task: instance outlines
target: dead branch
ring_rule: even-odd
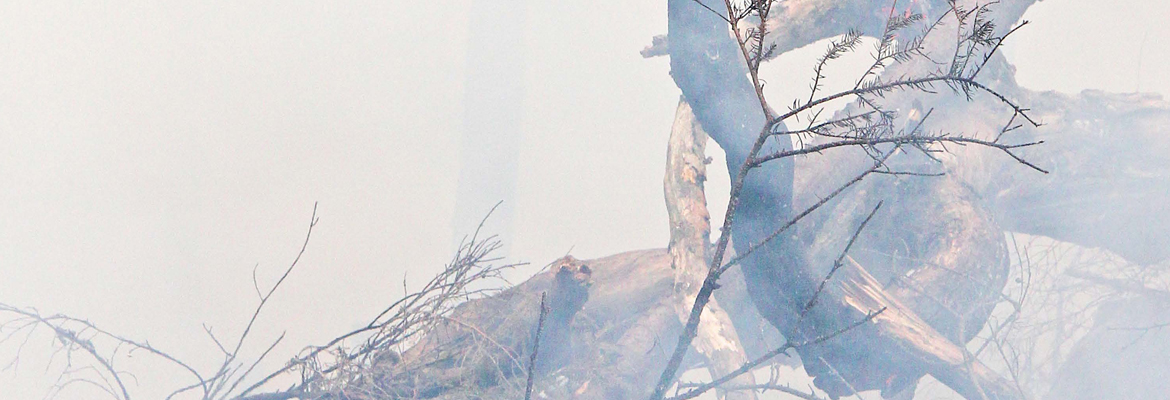
[[[879,141],[918,148],[928,155],[932,150],[928,145],[950,143],[989,145],[997,146],[994,142],[943,135],[915,135],[917,127],[907,134],[889,135],[893,115],[883,110],[869,96],[881,97],[889,90],[907,89],[931,92],[935,84],[941,83],[970,99],[974,90],[988,93],[1013,110],[1012,120],[1018,115],[1035,126],[1040,125],[1027,114],[1026,110],[973,78],[984,64],[975,65],[970,70],[968,61],[982,43],[1000,43],[1004,37],[991,38],[990,24],[979,19],[985,12],[983,6],[969,12],[952,3],[950,12],[955,18],[959,27],[960,44],[955,49],[946,72],[929,72],[922,76],[883,82],[878,78],[867,80],[863,75],[854,89],[811,100],[777,117],[773,117],[765,99],[756,72],[763,54],[762,35],[749,45],[739,31],[738,23],[746,16],[755,13],[758,23],[749,33],[767,32],[766,20],[772,1],[751,2],[746,8],[738,9],[729,1],[724,1],[728,12],[723,20],[729,23],[736,39],[736,46],[742,56],[765,122],[749,150],[741,154],[729,136],[712,135],[727,152],[730,169],[732,160],[740,163],[733,179],[731,197],[725,217],[723,232],[715,248],[712,265],[695,301],[689,320],[651,398],[661,399],[672,381],[684,355],[694,337],[700,316],[712,292],[718,287],[719,265],[722,261],[749,173],[752,169],[763,166],[764,162],[802,154],[807,154],[834,147],[857,146],[870,150],[878,147],[868,141]],[[878,122],[857,127],[846,125],[846,131],[831,136],[848,138],[828,147],[794,150],[773,150],[770,155],[758,157],[780,122],[829,102],[846,97],[856,97],[864,105],[881,115]],[[682,41],[676,41],[672,46],[672,67],[687,65],[673,76],[687,97],[691,91],[699,97],[713,89],[692,89],[696,85],[720,85],[737,86],[734,79],[701,68],[729,68],[733,70],[744,67],[731,64],[718,65],[710,60],[702,61],[687,58],[687,64],[675,63],[675,58],[692,57],[690,46],[701,48],[706,44],[719,43],[718,29],[707,28],[711,22],[699,22],[696,27],[700,32],[677,31]],[[886,33],[871,71],[876,67],[892,60],[907,61],[915,51],[898,54],[883,50],[892,45],[891,27],[909,25],[913,19],[895,22],[892,17],[886,24]],[[692,8],[688,13],[681,11],[683,2],[671,5],[672,37],[676,36],[674,20],[703,19],[694,17],[707,14]],[[1011,153],[1012,145],[1002,145],[1001,149],[1021,163],[1044,171]],[[970,15],[976,15],[969,36],[963,30]],[[951,359],[940,364],[953,367],[963,363]],[[737,90],[720,90],[737,96],[744,92]],[[798,279],[788,279],[790,283],[809,284]],[[702,75],[717,75],[719,79],[706,78]],[[887,300],[880,300],[882,304],[898,304]],[[995,45],[989,52],[994,52],[999,46]],[[918,323],[912,319],[901,322]],[[702,103],[702,98],[690,100]],[[741,120],[739,126],[749,123]],[[963,386],[958,382],[947,382],[953,384]],[[692,37],[695,43],[687,42]]]
[[[692,303],[707,269],[707,255],[710,244],[710,225],[704,188],[706,177],[706,164],[705,147],[708,137],[694,117],[690,107],[684,99],[680,99],[668,144],[666,172],[664,179],[664,194],[670,225],[670,241],[668,249],[675,274],[674,290],[671,300],[681,323],[685,323],[690,311],[687,306]],[[705,358],[707,369],[712,376],[723,376],[747,361],[747,356],[733,321],[715,298],[708,304],[704,319],[700,321],[693,347],[698,354]],[[749,392],[726,393],[727,400],[755,400],[755,393]],[[750,374],[741,376],[735,383],[742,385],[756,384]]]
[[[532,392],[533,384],[535,377],[534,370],[538,358],[540,343],[540,339],[544,326],[545,318],[548,313],[548,307],[545,301],[545,294],[542,293],[537,327],[531,353],[526,375],[525,400],[530,400]]]
[[[827,400],[810,391],[803,391],[794,388],[788,385],[771,383],[762,383],[764,384],[744,385],[726,385],[720,386],[720,389],[727,391],[753,391],[766,392],[770,390],[774,390],[807,400]],[[680,382],[677,386],[682,389],[702,387],[704,383],[686,382]]]
[[[848,326],[820,337],[801,342],[787,342],[783,345],[755,359],[729,374],[718,378],[711,382],[696,386],[692,389],[680,395],[672,397],[668,400],[683,400],[693,398],[728,382],[735,377],[749,372],[773,358],[790,350],[817,345],[829,341],[846,332],[873,320],[887,310],[883,308],[871,312],[862,319]]]
[[[417,342],[427,333],[451,319],[448,314],[458,305],[466,301],[499,293],[498,282],[503,282],[501,272],[520,264],[495,265],[499,259],[493,255],[502,245],[496,236],[480,237],[485,217],[476,230],[461,244],[447,267],[421,288],[394,302],[376,316],[365,326],[343,334],[323,345],[306,347],[304,354],[291,359],[284,367],[270,373],[239,393],[237,399],[253,399],[271,394],[251,394],[278,376],[297,372],[302,377],[299,383],[288,389],[277,392],[295,397],[307,393],[318,395],[344,390],[347,382],[359,382],[362,374],[369,373],[371,367],[384,363],[387,357],[398,359],[400,349]],[[362,343],[351,349],[345,342],[359,339]],[[384,390],[366,387],[360,390]],[[433,348],[428,351],[441,351],[442,349]]]
[[[253,326],[271,297],[295,268],[306,250],[318,220],[316,215],[317,205],[315,204],[305,239],[297,255],[274,285],[265,293],[260,295],[260,301],[232,350],[226,350],[218,339],[205,327],[206,332],[224,355],[224,361],[214,373],[205,375],[184,361],[143,341],[134,340],[104,330],[89,321],[64,315],[44,316],[34,309],[24,309],[0,303],[0,313],[9,313],[17,317],[1,326],[17,324],[19,330],[41,326],[48,327],[63,346],[62,350],[68,357],[77,349],[89,355],[100,368],[85,366],[77,368],[68,367],[62,373],[53,391],[58,391],[74,383],[89,383],[97,386],[116,398],[130,400],[130,394],[121,377],[128,373],[114,368],[115,359],[134,350],[140,350],[184,370],[194,378],[195,382],[174,391],[168,395],[167,399],[188,391],[199,389],[203,391],[201,398],[207,400],[232,398],[235,389],[273,349],[284,338],[283,334],[272,343],[254,360],[244,368],[236,363]],[[90,370],[96,374],[96,378],[73,377],[73,375]],[[110,347],[109,355],[103,355],[100,347]],[[110,346],[101,346],[100,341],[110,341]],[[259,288],[254,278],[254,287]]]

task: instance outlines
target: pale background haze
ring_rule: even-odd
[[[441,267],[454,250],[452,231],[467,80],[467,1],[409,2],[394,0],[345,3],[293,1],[213,2],[0,2],[0,302],[81,317],[209,368],[218,359],[201,323],[227,339],[237,335],[257,302],[250,276],[255,265],[262,285],[271,284],[300,248],[315,201],[320,222],[304,259],[260,319],[253,350],[288,330],[268,367],[276,367],[305,345],[319,343],[363,323],[403,293],[403,282],[414,289]],[[532,262],[512,275],[518,281],[567,251],[582,259],[665,245],[668,237],[661,187],[666,141],[678,96],[664,57],[645,60],[637,52],[666,29],[666,2],[528,1],[523,44],[526,55],[514,221],[507,240],[510,260]],[[1085,89],[1169,94],[1170,4],[1160,1],[1046,0],[1028,12],[1033,24],[1012,38],[1005,50],[1026,87],[1075,93]],[[48,339],[32,341],[18,368],[0,373],[0,399],[40,398],[54,377],[44,375]],[[819,43],[765,67],[772,97],[786,99],[807,89],[812,55],[823,51]],[[175,369],[155,370],[144,364],[138,376],[138,398],[158,398],[189,381]],[[726,202],[725,172],[711,171],[712,215]],[[92,390],[62,392],[61,399],[92,398]],[[11,343],[0,344],[0,364],[13,356]]]

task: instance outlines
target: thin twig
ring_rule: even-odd
[[[434,327],[436,323],[447,320],[446,316],[458,302],[496,293],[500,289],[469,289],[470,285],[492,279],[502,279],[501,271],[523,264],[491,265],[500,259],[491,255],[502,246],[495,236],[479,237],[484,225],[493,212],[489,212],[473,233],[466,237],[444,270],[415,292],[407,294],[383,310],[365,326],[335,337],[325,344],[306,348],[305,353],[290,360],[285,366],[270,373],[241,392],[236,398],[249,400],[265,398],[275,395],[279,398],[296,397],[311,392],[314,384],[323,380],[334,378],[356,359],[370,356],[404,343]],[[281,392],[250,394],[276,378],[296,370],[302,369],[301,382]],[[364,335],[371,335],[357,349],[347,350],[343,346],[346,341]],[[318,357],[327,353],[337,353],[340,359],[326,363],[319,362]]]
[[[776,238],[781,234],[812,213],[846,191],[847,189],[860,182],[868,175],[874,173],[884,165],[885,160],[894,153],[897,149],[895,148],[877,160],[874,165],[867,169],[816,202],[788,221],[759,242],[751,244],[747,250],[739,254],[726,263],[718,267],[717,271],[721,274],[744,259],[749,255]]]
[[[769,383],[764,384],[742,385],[724,385],[717,388],[724,391],[756,391],[765,392],[770,390],[774,390],[807,400],[827,400],[810,391],[802,391],[783,384]],[[688,382],[680,382],[678,386],[681,389],[702,387],[704,383]]]
[[[880,144],[910,145],[923,149],[930,156],[927,144],[937,143],[945,147],[945,143],[984,145],[1002,150],[1015,160],[1039,172],[1047,172],[1013,153],[1013,149],[1042,143],[1038,142],[1010,145],[977,139],[942,135],[932,136],[917,134],[921,121],[911,133],[888,137],[866,135],[814,146],[804,146],[800,149],[781,151],[759,157],[765,139],[774,135],[785,120],[837,99],[854,96],[867,104],[882,116],[879,125],[862,127],[860,134],[882,127],[887,127],[893,118],[892,113],[882,110],[865,95],[881,96],[885,91],[907,89],[930,91],[934,84],[942,83],[970,97],[973,89],[988,93],[1012,109],[1014,119],[1018,114],[1034,126],[1041,125],[1028,115],[1028,110],[1009,100],[1003,95],[963,74],[967,61],[953,59],[950,73],[935,74],[883,83],[877,79],[867,83],[864,75],[853,89],[809,101],[779,116],[774,117],[763,95],[762,86],[758,78],[758,57],[754,57],[736,24],[744,16],[754,10],[764,15],[773,0],[761,0],[753,3],[741,13],[737,12],[731,0],[725,0],[730,28],[736,39],[767,122],[761,130],[743,163],[732,180],[732,188],[719,239],[716,244],[708,273],[698,293],[678,342],[650,397],[654,400],[662,399],[678,371],[683,357],[694,339],[703,310],[717,286],[720,275],[731,263],[726,266],[720,265],[726,252],[736,209],[749,171],[768,161],[805,154],[810,154],[838,147],[857,146],[870,151]],[[867,71],[867,75],[889,59],[900,60],[909,54],[890,53],[888,49],[892,44],[892,31],[914,22],[913,18],[895,21],[892,10],[883,41],[873,67]],[[794,223],[790,221],[760,243],[753,244],[747,253],[770,241]],[[971,48],[979,46],[981,30],[962,40],[972,39]],[[765,33],[766,18],[762,18],[753,33]],[[911,43],[910,52],[920,52],[921,38]],[[845,186],[851,185],[880,168],[876,166]],[[954,14],[962,23],[963,14],[954,9]],[[758,44],[754,50],[757,56],[764,50]],[[936,21],[927,31],[928,33],[941,22]],[[982,7],[977,10],[980,16],[984,12]],[[736,262],[745,255],[737,255]],[[854,120],[846,117],[845,122]],[[818,208],[823,202],[810,209]]]
[[[869,313],[863,318],[847,326],[825,335],[807,341],[799,342],[788,341],[784,344],[745,364],[724,376],[690,390],[680,395],[669,398],[668,400],[684,400],[694,398],[731,380],[745,373],[749,372],[758,366],[779,355],[789,350],[820,344],[832,339],[839,335],[874,319],[887,309],[883,308]]]
[[[821,281],[812,296],[801,311],[800,316],[801,319],[813,308],[826,285],[840,268],[844,265],[844,261],[849,251],[860,236],[866,226],[881,207],[883,203],[879,202],[874,208],[859,225],[834,263],[831,269]]]
[[[541,334],[542,334],[544,323],[549,310],[546,301],[546,294],[542,292],[540,306],[538,322],[529,364],[527,368],[527,379],[525,393],[525,400],[530,400],[535,376],[535,365],[537,361]]]

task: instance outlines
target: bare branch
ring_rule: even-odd
[[[865,227],[881,207],[883,202],[879,202],[874,208],[859,225],[834,263],[828,274],[822,279],[814,293],[800,313],[800,318],[803,319],[807,312],[813,308],[822,292],[826,284],[833,276],[844,264],[843,262],[849,251],[860,236]]]
[[[235,398],[249,400],[296,397],[315,390],[317,384],[325,380],[338,379],[339,374],[351,373],[348,369],[352,362],[406,343],[432,328],[439,322],[453,320],[446,317],[458,302],[496,293],[499,289],[471,289],[472,285],[493,280],[502,280],[501,272],[521,264],[491,265],[500,259],[491,255],[502,246],[495,236],[479,238],[489,211],[474,233],[465,238],[446,268],[417,291],[409,293],[382,311],[365,326],[338,336],[323,345],[306,347],[304,354],[293,358],[283,367],[270,373],[242,391]],[[251,394],[275,378],[296,371],[301,371],[301,382],[281,392]],[[347,350],[344,346],[347,340],[364,337],[363,343],[355,348]],[[324,362],[319,359],[322,355],[334,353],[339,357],[336,361]]]
[[[525,393],[525,400],[530,400],[535,376],[534,372],[539,350],[540,338],[543,330],[545,319],[549,311],[546,301],[545,293],[542,293],[540,306],[538,323],[535,335],[531,354],[527,370],[527,377]]]
[[[807,392],[796,389],[788,385],[772,383],[762,383],[764,384],[744,385],[725,385],[717,388],[726,391],[756,391],[765,392],[770,390],[774,390],[807,400],[827,400],[810,391]],[[702,387],[704,383],[680,382],[678,386],[681,389]]]
[[[971,144],[979,145],[1002,150],[1018,162],[1032,169],[1042,173],[1048,173],[1048,171],[1033,164],[1013,153],[1012,150],[1025,147],[1043,144],[1043,141],[1030,142],[1017,144],[1005,144],[967,137],[935,135],[907,135],[898,137],[882,138],[856,139],[848,139],[816,145],[794,150],[782,151],[762,156],[751,161],[754,166],[773,160],[795,156],[816,153],[835,148],[860,146],[865,147],[872,147],[880,144],[917,145],[940,143]]]
[[[742,374],[747,373],[771,359],[792,349],[820,344],[830,340],[854,328],[870,321],[885,311],[885,307],[876,311],[868,313],[866,317],[836,331],[807,341],[795,342],[788,341],[783,345],[755,359],[729,374],[697,387],[680,395],[672,397],[668,400],[683,400],[696,397],[729,381]]]
[[[663,398],[681,365],[681,361],[694,338],[704,308],[717,288],[720,275],[727,267],[776,237],[795,222],[791,219],[759,243],[753,243],[745,254],[741,254],[726,265],[720,265],[726,252],[733,222],[748,173],[768,161],[843,147],[861,147],[877,161],[890,156],[875,149],[877,145],[892,144],[897,149],[903,146],[913,146],[933,158],[929,145],[937,144],[946,150],[945,144],[972,144],[1000,149],[1017,161],[1040,172],[1047,172],[1015,154],[1011,150],[1041,143],[1006,144],[979,139],[944,134],[932,135],[920,134],[921,120],[909,134],[885,135],[881,133],[892,133],[893,112],[884,110],[868,96],[880,97],[891,90],[915,90],[931,92],[935,85],[944,84],[970,98],[975,90],[988,93],[1013,110],[1012,120],[1018,115],[1034,126],[1040,125],[1028,115],[1027,110],[994,90],[974,80],[975,73],[966,73],[968,64],[963,53],[987,46],[994,52],[998,47],[991,36],[993,25],[986,18],[986,6],[977,7],[973,10],[960,10],[953,1],[951,13],[959,22],[959,46],[947,72],[928,73],[918,77],[902,78],[889,82],[866,78],[889,63],[905,61],[916,55],[923,55],[922,38],[915,39],[902,49],[895,49],[893,33],[918,21],[922,16],[897,17],[892,9],[873,63],[852,89],[815,99],[822,64],[847,47],[849,35],[843,44],[834,43],[818,63],[810,100],[775,118],[767,105],[757,71],[763,50],[762,36],[766,30],[766,14],[772,4],[771,0],[752,1],[745,10],[737,10],[730,0],[725,0],[730,28],[735,37],[766,120],[744,161],[732,179],[732,188],[719,239],[716,243],[708,274],[699,291],[678,342],[650,398],[656,400]],[[876,122],[858,126],[855,121],[868,119],[868,113],[840,118],[829,123],[814,125],[816,118],[812,118],[807,129],[792,134],[813,133],[840,123],[848,132],[840,140],[791,150],[783,150],[760,156],[766,138],[782,134],[782,122],[805,112],[812,111],[825,104],[842,98],[855,98],[880,117]],[[761,17],[757,26],[748,30],[749,38],[745,39],[737,25],[740,19],[753,12]],[[834,195],[873,172],[884,171],[882,160],[876,166],[836,191]],[[924,36],[940,24],[941,17],[926,29]],[[796,218],[800,218],[823,204],[823,200]],[[966,23],[969,17],[974,21],[968,33]],[[815,295],[801,315],[814,303]],[[820,293],[824,284],[823,280],[815,293]]]

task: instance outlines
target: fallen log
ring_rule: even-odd
[[[827,205],[743,265],[743,279],[717,291],[716,308],[707,332],[725,332],[700,338],[684,365],[717,371],[755,354],[769,349],[743,329],[765,320],[795,341],[808,341],[866,321],[830,340],[797,349],[807,370],[832,397],[878,388],[888,397],[911,389],[919,377],[929,373],[968,398],[1019,399],[1010,383],[968,355],[963,345],[980,330],[1007,277],[1003,229],[1051,236],[1080,244],[1105,247],[1140,263],[1167,258],[1165,196],[1170,168],[1160,156],[1169,150],[1162,131],[1169,114],[1163,101],[1147,96],[1086,93],[1076,97],[1026,91],[1015,84],[1013,68],[997,54],[982,73],[990,86],[1037,110],[1046,127],[1009,131],[1021,141],[1044,140],[1047,145],[1023,153],[1053,172],[1047,175],[1019,173],[1017,162],[996,151],[971,145],[939,155],[946,178],[884,176],[866,181]],[[581,262],[591,270],[589,298],[568,325],[568,357],[542,372],[538,389],[555,398],[638,398],[652,388],[651,371],[661,371],[681,329],[679,302],[693,297],[695,263],[705,234],[694,221],[706,218],[694,203],[672,212],[671,250],[646,250]],[[703,14],[691,1],[670,1],[672,73],[699,122],[728,153],[729,168],[745,159],[743,139],[761,119],[740,66],[727,67],[727,28],[715,17],[690,25],[681,19]],[[864,166],[866,155],[845,150],[769,164],[748,187],[745,208],[736,215],[736,249],[744,249],[791,215]],[[461,308],[470,327],[502,321],[513,321],[488,336],[522,356],[537,320],[536,294],[550,289],[558,267],[579,262],[566,258],[532,279],[496,297],[469,302]],[[930,98],[937,108],[923,129],[996,134],[1003,129],[1002,111],[985,102]],[[795,35],[811,21],[822,27],[789,42],[793,47],[851,27],[817,4],[851,4],[849,1],[788,1],[783,15],[805,12],[784,30]],[[514,398],[507,388],[518,372],[473,382],[479,397]],[[878,201],[886,204],[846,257],[839,254],[852,229]],[[930,95],[893,93],[884,102],[909,111],[914,103]],[[1017,19],[1032,1],[1006,3],[1000,28]],[[703,344],[738,336],[740,345],[722,349]],[[898,76],[919,64],[884,70],[885,76]],[[1105,139],[1106,131],[1125,136],[1122,144]],[[676,229],[690,223],[681,236],[689,238],[675,243]],[[938,1],[914,3],[930,12]],[[912,169],[920,161],[894,161]],[[460,394],[450,390],[440,395],[456,399]],[[813,296],[822,280],[825,294]],[[461,369],[458,376],[485,369]],[[1114,202],[1142,207],[1113,207]],[[723,329],[730,320],[736,332]],[[699,173],[688,182],[702,182]],[[492,357],[506,360],[507,352]],[[815,307],[804,309],[816,297]],[[525,301],[499,301],[508,297]]]

